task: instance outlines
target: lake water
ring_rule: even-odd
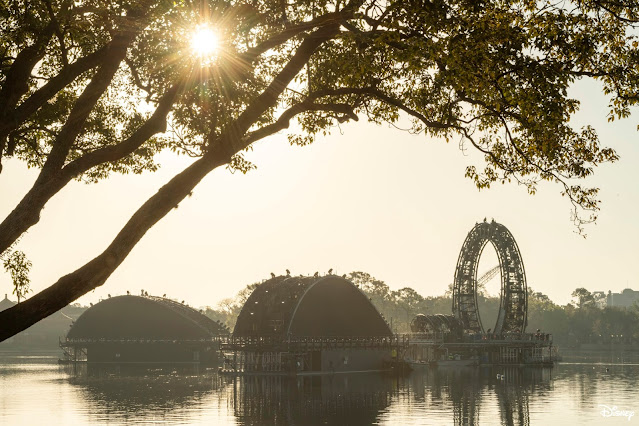
[[[517,425],[633,424],[639,422],[639,415],[630,415],[635,411],[639,412],[639,365],[633,357],[608,354],[570,357],[554,368],[513,368],[419,369],[402,378],[377,374],[359,374],[296,378],[256,377],[229,378],[220,376],[213,370],[199,370],[193,367],[178,368],[149,366],[94,368],[57,365],[57,355],[27,356],[0,354],[0,425],[161,423],[168,424],[259,425],[307,425],[324,424],[347,425],[450,425],[454,424]],[[606,406],[617,409],[606,411]]]

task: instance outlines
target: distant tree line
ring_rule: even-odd
[[[555,341],[566,345],[593,344],[610,344],[619,343],[630,344],[639,343],[639,305],[635,304],[628,308],[603,306],[591,292],[584,288],[576,288],[571,295],[574,301],[563,306],[555,304],[544,294],[537,292],[529,291],[528,308],[528,317],[529,329],[539,328],[553,334]]]
[[[611,307],[602,307],[595,295],[583,288],[578,288],[571,294],[573,301],[565,305],[557,305],[546,295],[528,288],[528,331],[541,330],[552,335],[556,343],[570,346],[588,343],[595,344],[626,343],[630,344],[639,342],[639,306],[635,304],[631,308]],[[392,290],[389,285],[367,273],[358,271],[349,273],[345,276],[366,294],[396,333],[406,333],[410,331],[410,322],[418,314],[452,314],[452,284],[443,295],[424,297],[412,288],[408,287]],[[234,297],[221,300],[215,307],[207,307],[205,311],[206,315],[225,324],[232,330],[244,303],[253,291],[261,283],[254,283],[245,287]],[[500,303],[499,297],[489,295],[484,287],[480,287],[478,293],[478,302],[484,328],[489,330],[495,322]]]

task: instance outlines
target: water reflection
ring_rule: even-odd
[[[496,405],[502,425],[530,425],[529,400],[532,394],[551,389],[551,369],[489,368],[465,368],[461,369],[426,369],[413,372],[409,377],[401,378],[370,374],[290,378],[267,377],[245,377],[232,380],[234,413],[241,424],[348,424],[395,423],[399,421],[397,415],[403,415],[413,407],[421,410],[433,422],[463,425],[494,422],[493,411]],[[486,406],[486,416],[481,415]]]
[[[474,368],[470,367],[456,369],[427,369],[420,372],[414,372],[410,377],[407,387],[411,389],[415,400],[431,407],[439,407],[452,410],[452,423],[458,425],[470,425],[495,421],[491,418],[496,401],[502,425],[530,425],[529,399],[531,395],[551,389],[552,368],[522,368],[512,367]]]
[[[480,424],[531,425],[531,400],[540,397],[551,397],[553,373],[551,369],[537,368],[495,368],[425,369],[413,371],[409,376],[399,377],[377,374],[346,374],[293,377],[262,376],[222,377],[214,370],[199,370],[195,367],[121,366],[89,366],[66,367],[67,380],[81,395],[83,409],[91,421],[133,421],[152,422],[163,421],[189,423],[213,421],[218,424],[231,423],[246,425],[304,425],[327,424],[351,425],[386,424],[445,424],[468,425]]]
[[[429,369],[416,372],[410,376],[408,387],[412,389],[416,399],[422,400],[432,407],[443,407],[452,408],[453,424],[476,424],[479,418],[480,407],[482,398],[482,389],[484,385],[482,379],[482,370],[475,368],[463,368],[461,369]]]
[[[233,391],[233,411],[239,423],[247,425],[260,424],[288,424],[311,425],[317,424],[368,425],[374,423],[380,412],[389,406],[393,391],[393,380],[378,374],[340,374],[323,376],[279,377],[254,377],[248,376],[232,379]]]
[[[69,383],[81,391],[79,393],[84,402],[85,411],[96,421],[128,421],[144,418],[148,421],[184,420],[188,415],[188,411],[195,405],[201,404],[210,394],[220,391],[224,385],[214,370],[203,370],[193,365],[178,366],[146,365],[104,365],[80,364],[65,366]]]

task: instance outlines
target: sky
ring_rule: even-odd
[[[287,267],[294,274],[363,271],[387,283],[393,290],[408,286],[425,296],[442,295],[453,280],[458,255],[466,235],[478,221],[494,219],[507,227],[516,239],[524,261],[528,285],[559,303],[568,303],[575,288],[618,292],[625,288],[639,289],[635,263],[639,258],[639,229],[636,219],[639,203],[639,150],[636,114],[628,120],[607,123],[607,102],[594,82],[578,82],[572,92],[583,103],[573,122],[576,127],[591,123],[598,131],[603,145],[615,147],[621,158],[617,163],[600,166],[588,184],[601,187],[602,209],[597,223],[586,228],[587,238],[578,235],[570,219],[570,205],[557,184],[543,184],[533,197],[514,183],[480,191],[464,175],[467,164],[481,164],[481,157],[471,147],[461,151],[458,143],[411,134],[387,125],[379,126],[363,122],[348,123],[307,147],[290,146],[282,133],[257,143],[247,156],[258,168],[245,175],[220,168],[209,174],[186,200],[149,231],[111,278],[102,286],[77,300],[84,305],[112,295],[141,292],[172,297],[196,307],[215,306],[221,299],[231,297],[248,284],[285,273]],[[139,175],[115,175],[97,184],[71,183],[47,203],[39,223],[24,235],[19,245],[33,263],[31,278],[33,291],[40,291],[102,252],[137,208],[192,159],[164,152],[157,158],[162,166],[158,172]],[[14,160],[6,162],[0,178],[0,214],[4,219],[34,181],[38,172]],[[480,263],[480,272],[498,264],[494,251],[488,248]],[[11,294],[10,275],[0,272],[0,288]],[[498,279],[488,285],[489,292],[498,293]]]

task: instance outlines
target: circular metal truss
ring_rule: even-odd
[[[484,331],[479,313],[477,301],[477,268],[482,252],[488,242],[492,243],[498,256],[501,275],[501,297],[500,306],[496,323],[492,333],[499,334],[518,331],[524,332],[527,322],[527,287],[524,267],[519,249],[512,235],[506,227],[494,221],[488,222],[484,219],[483,223],[478,223],[469,233],[465,240],[458,258],[453,287],[453,312],[455,316],[461,323],[465,331],[475,333]]]

